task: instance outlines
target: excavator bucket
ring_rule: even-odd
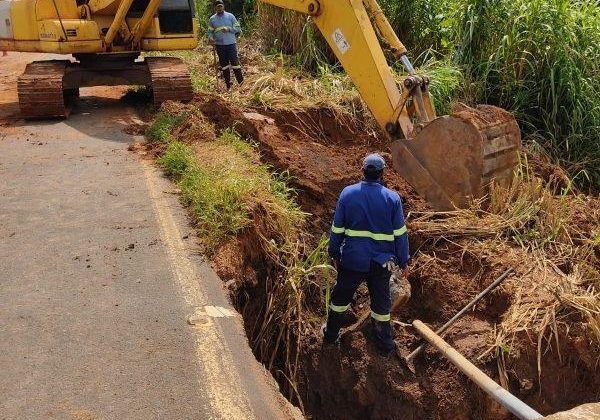
[[[394,167],[430,204],[435,210],[446,210],[465,207],[471,198],[481,197],[488,192],[491,181],[504,185],[510,184],[517,161],[517,154],[521,143],[520,130],[513,115],[498,107],[483,105],[473,108],[458,103],[450,116],[439,117],[428,123],[411,139],[403,139],[392,142],[392,151]]]

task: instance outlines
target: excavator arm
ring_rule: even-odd
[[[412,124],[409,116],[400,110],[407,110],[404,105],[408,98],[407,92],[403,95],[385,57],[364,3],[360,0],[260,0],[265,3],[302,12],[311,16],[313,21],[325,38],[379,124],[389,133],[393,135],[397,133],[406,137],[412,129]],[[378,15],[380,22],[383,15]],[[400,50],[405,52],[403,45]]]
[[[492,180],[501,183],[510,183],[520,144],[520,133],[514,117],[510,113],[495,107],[485,106],[475,109],[464,106],[452,116],[437,117],[428,88],[429,80],[416,73],[406,54],[407,50],[396,35],[376,0],[260,0],[261,2],[308,14],[325,38],[380,126],[390,136],[394,168],[436,209],[444,210],[467,205],[470,198],[483,196]],[[401,61],[409,75],[399,82],[391,70],[383,51],[380,40],[389,50],[394,58]]]

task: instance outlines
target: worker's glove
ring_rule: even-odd
[[[404,306],[407,303],[411,296],[411,286],[408,280],[408,268],[402,269],[396,265],[396,269],[392,273],[389,280],[390,288],[390,294],[392,302],[392,312],[400,306]]]
[[[382,267],[386,269],[391,273],[394,274],[394,272],[398,270],[399,268],[394,259],[391,259],[383,264],[382,263]]]

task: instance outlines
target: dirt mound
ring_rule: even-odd
[[[217,96],[203,98],[193,103],[220,129],[233,126],[241,135],[256,142],[266,160],[279,171],[287,171],[291,172],[293,186],[297,189],[302,207],[314,216],[312,220],[313,226],[322,229],[331,223],[332,212],[339,194],[344,187],[359,180],[361,176],[360,169],[364,155],[376,152],[381,153],[391,168],[391,156],[389,152],[389,144],[369,134],[352,131],[347,124],[335,118],[334,114],[322,109],[307,110],[301,113],[285,112],[274,113],[262,110],[237,108]],[[385,174],[385,181],[389,187],[399,192],[406,204],[405,211],[426,209],[426,204],[416,193],[412,187],[391,170]]]

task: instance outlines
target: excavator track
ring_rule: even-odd
[[[70,112],[65,100],[65,93],[63,87],[63,78],[69,61],[63,60],[52,60],[50,61],[38,61],[28,64],[24,72],[18,79],[18,93],[21,115],[26,119],[55,118],[66,118]]]
[[[168,100],[184,102],[190,101],[193,97],[193,92],[190,75],[186,65],[180,59],[169,57],[147,57],[145,60],[148,66],[150,73],[152,85],[153,99],[155,104],[159,104]]]

